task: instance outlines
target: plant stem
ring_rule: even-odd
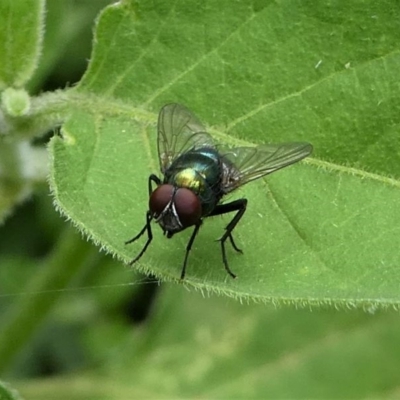
[[[30,99],[30,109],[25,115],[16,117],[8,115],[4,113],[1,114],[2,118],[0,126],[1,134],[9,137],[15,141],[30,139],[34,137],[38,137],[62,124],[66,119],[71,111],[71,103],[69,99],[70,90],[59,90],[57,91],[44,93]]]
[[[18,146],[13,142],[3,139],[0,146],[0,166],[1,176],[6,178],[16,184],[22,181],[22,177],[20,157],[20,152]]]

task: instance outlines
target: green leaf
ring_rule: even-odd
[[[0,382],[0,400],[22,400],[22,399],[19,395],[16,390],[12,389],[8,384],[1,381]]]
[[[20,386],[27,398],[56,398],[55,393],[69,393],[69,397],[78,400],[91,398],[112,400],[133,398],[182,399],[202,398],[213,399],[357,399],[371,398],[388,399],[397,397],[400,352],[398,344],[400,329],[397,312],[380,312],[373,315],[358,311],[344,313],[333,310],[296,310],[288,308],[277,309],[258,305],[244,305],[221,298],[206,298],[166,284],[151,320],[138,330],[127,329],[125,335],[112,346],[103,341],[103,348],[111,353],[108,358],[97,363],[99,370],[88,373],[81,372],[77,375],[31,381]],[[92,329],[88,335],[91,342],[99,340],[99,329]]]
[[[75,79],[79,79],[87,65],[87,59],[90,52],[93,30],[93,22],[100,10],[110,3],[110,0],[81,0],[78,2],[72,2],[69,0],[59,0],[46,2],[45,24],[46,28],[43,40],[43,49],[38,67],[29,83],[30,90],[36,92],[47,79],[55,80],[59,82],[67,81],[71,84],[75,83]]]
[[[89,68],[80,85],[69,93],[69,101],[75,111],[63,128],[62,137],[52,139],[52,187],[58,207],[82,230],[108,250],[127,262],[138,254],[146,239],[126,247],[123,242],[137,234],[144,225],[147,206],[147,176],[158,171],[155,124],[160,106],[172,101],[185,104],[198,115],[218,141],[249,146],[265,142],[310,141],[315,147],[314,158],[245,187],[234,196],[249,198],[248,210],[235,231],[235,240],[245,255],[238,255],[228,247],[228,257],[232,270],[240,277],[234,281],[224,272],[219,244],[213,241],[220,236],[230,217],[207,219],[190,255],[185,283],[196,287],[247,299],[302,304],[391,305],[400,304],[398,266],[400,262],[397,237],[400,220],[398,205],[400,182],[387,176],[398,177],[399,147],[400,86],[397,75],[400,58],[398,35],[399,21],[395,16],[399,6],[396,1],[385,1],[378,7],[371,1],[348,4],[343,1],[328,4],[298,1],[284,1],[277,3],[210,1],[199,4],[193,0],[171,6],[161,1],[123,2],[105,9],[98,21],[93,54]],[[154,226],[154,241],[136,267],[165,279],[178,280],[190,231],[184,232],[169,240],[163,239],[161,230]]]
[[[126,338],[124,358],[120,357],[109,368],[110,381],[119,381],[129,390],[135,388],[148,394],[147,398],[156,398],[161,394],[165,398],[190,398],[194,397],[236,399],[252,398],[269,399],[310,399],[384,397],[387,391],[397,391],[400,349],[396,346],[400,329],[397,313],[383,312],[372,315],[359,312],[339,313],[335,310],[296,310],[289,308],[278,310],[272,307],[263,307],[256,305],[233,304],[225,299],[207,298],[174,288],[165,288],[162,304],[142,340]],[[385,374],[377,374],[377,365],[385,365]],[[133,378],[132,371],[137,372]]]
[[[30,78],[35,70],[40,53],[41,42],[42,38],[44,11],[44,0],[2,0],[0,7],[0,25],[2,28],[0,31],[0,89],[9,86],[23,86]]]

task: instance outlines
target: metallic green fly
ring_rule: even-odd
[[[147,231],[147,240],[142,250],[130,263],[131,265],[140,259],[153,239],[151,224],[153,219],[159,224],[167,238],[171,238],[174,234],[192,226],[194,230],[187,245],[181,273],[181,280],[185,275],[188,258],[193,243],[203,222],[204,218],[233,212],[234,216],[225,229],[224,233],[220,239],[224,267],[231,277],[236,277],[229,267],[226,255],[225,242],[229,239],[234,250],[243,253],[235,244],[232,233],[245,212],[248,200],[244,198],[225,203],[221,203],[224,196],[245,184],[297,162],[311,154],[313,147],[308,143],[290,143],[261,145],[256,147],[230,147],[214,143],[212,138],[199,121],[187,108],[178,104],[167,104],[160,110],[158,121],[158,154],[163,180],[152,173],[148,179],[149,203],[145,225],[137,235],[125,243],[133,243]],[[157,186],[153,190],[153,183]]]

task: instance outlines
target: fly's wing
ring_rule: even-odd
[[[243,147],[221,150],[221,154],[223,158],[223,169],[222,190],[227,194],[240,186],[299,161],[311,154],[313,148],[310,143],[297,143],[269,144],[256,147]]]
[[[190,149],[204,147],[214,147],[211,136],[206,132],[204,127],[194,114],[193,114],[185,107],[175,103],[164,105],[159,114],[158,123],[158,152],[161,172],[164,173],[176,158]]]

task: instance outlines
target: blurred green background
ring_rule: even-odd
[[[29,200],[20,205],[0,229],[0,363],[1,379],[8,382],[27,399],[115,399],[199,397],[214,398],[399,398],[400,358],[400,322],[396,311],[313,309],[276,308],[271,305],[241,304],[229,298],[212,296],[185,290],[184,285],[159,284],[152,279],[141,276],[106,255],[99,253],[99,249],[86,241],[54,209],[47,184],[43,182]],[[30,86],[31,94],[67,87],[79,81],[86,68],[90,55],[93,25],[97,14],[109,1],[50,0],[47,5],[45,42],[42,61]],[[37,142],[37,146],[44,146],[52,133]],[[64,276],[54,265],[64,265]],[[42,281],[49,282],[44,291]]]
[[[1,346],[0,368],[3,380],[12,382],[16,379],[39,379],[93,366],[101,358],[96,349],[99,344],[90,339],[90,324],[95,323],[97,332],[104,331],[106,341],[143,320],[147,314],[159,284],[150,284],[151,280],[137,275],[110,257],[99,253],[99,249],[84,239],[55,211],[47,182],[37,185],[34,195],[22,204],[16,207],[12,214],[0,228],[0,330],[1,339],[5,335],[9,338],[10,332],[15,335],[14,348]],[[57,0],[46,2],[46,27],[42,56],[38,69],[27,87],[32,95],[69,87],[78,82],[85,71],[90,57],[95,19],[102,8],[112,1]],[[47,273],[58,259],[60,243],[66,254],[71,251],[74,255],[64,267],[74,269],[72,263],[77,264],[76,273],[70,273],[49,285],[47,293],[37,293],[35,289]],[[49,132],[46,137],[34,140],[37,146],[45,146],[53,132]],[[70,282],[67,291],[56,291],[61,282]],[[128,282],[138,282],[131,287]]]

